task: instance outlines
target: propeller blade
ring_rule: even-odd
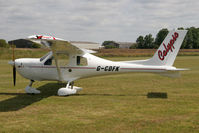
[[[15,60],[14,50],[14,46],[13,44],[12,51],[12,55],[13,53],[12,59],[14,63],[13,68],[13,81],[15,87],[16,81],[16,73]]]
[[[13,81],[15,87],[16,81],[16,68],[17,67],[13,66]]]
[[[15,61],[15,57],[14,50],[14,44],[12,47],[12,60]]]

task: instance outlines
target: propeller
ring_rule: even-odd
[[[15,62],[14,49],[14,44],[13,47],[12,51],[13,55],[12,57],[13,65],[13,81],[15,87],[16,81],[16,71]]]

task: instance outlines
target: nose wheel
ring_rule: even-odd
[[[29,85],[25,88],[25,92],[28,94],[39,94],[40,92],[40,91],[34,88],[32,88],[32,83],[33,85],[34,80],[30,80],[30,81]]]
[[[66,96],[76,94],[78,90],[79,91],[83,89],[80,87],[74,86],[74,82],[68,82],[65,88],[60,88],[58,91],[58,95],[61,96]]]

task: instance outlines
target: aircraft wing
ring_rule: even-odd
[[[29,38],[31,39],[26,39],[31,41],[33,41],[31,42],[37,43],[46,47],[55,52],[55,51],[60,53],[75,54],[83,54],[85,51],[84,50],[77,47],[73,45],[67,41],[63,40],[55,40],[39,39],[35,39]]]
[[[60,67],[58,63],[61,58],[62,57],[57,55],[61,54],[65,54],[69,56],[70,55],[82,54],[85,52],[83,51],[70,43],[66,41],[58,40],[47,40],[46,42],[50,45],[50,49],[51,49],[53,53],[53,57],[54,57],[57,70],[59,79],[61,81],[63,81],[63,77],[61,72]]]
[[[53,57],[54,57],[57,70],[58,74],[58,77],[60,81],[63,81],[63,77],[61,73],[60,68],[58,61],[64,57],[58,55],[62,54],[67,55],[67,56],[74,55],[81,55],[85,53],[86,51],[77,47],[73,45],[67,41],[60,39],[56,40],[55,38],[49,39],[48,37],[47,39],[41,38],[35,38],[31,37],[31,38],[26,39],[31,41],[47,47],[53,52]]]
[[[50,44],[50,49],[55,53],[59,53],[74,54],[83,54],[84,52],[83,50],[77,47],[66,41],[58,40],[48,40],[47,43]]]

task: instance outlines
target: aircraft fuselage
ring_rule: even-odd
[[[87,66],[83,66],[73,65],[76,64],[76,58],[72,59],[71,59],[69,64],[65,66],[60,66],[60,71],[63,78],[62,82],[63,81],[73,81],[78,79],[83,78],[101,75],[112,74],[120,73],[133,72],[144,72],[159,73],[164,72],[169,69],[175,69],[175,67],[157,66],[149,66],[137,64],[121,62],[116,62],[107,60],[100,58],[88,53],[82,56],[87,59]],[[21,75],[26,78],[32,80],[42,81],[43,80],[53,80],[58,81],[60,80],[58,76],[57,67],[54,65],[45,65],[44,62],[48,59],[52,57],[51,53],[45,60],[41,61],[40,62],[40,58],[26,58],[16,59],[15,61],[15,65],[18,72]]]

